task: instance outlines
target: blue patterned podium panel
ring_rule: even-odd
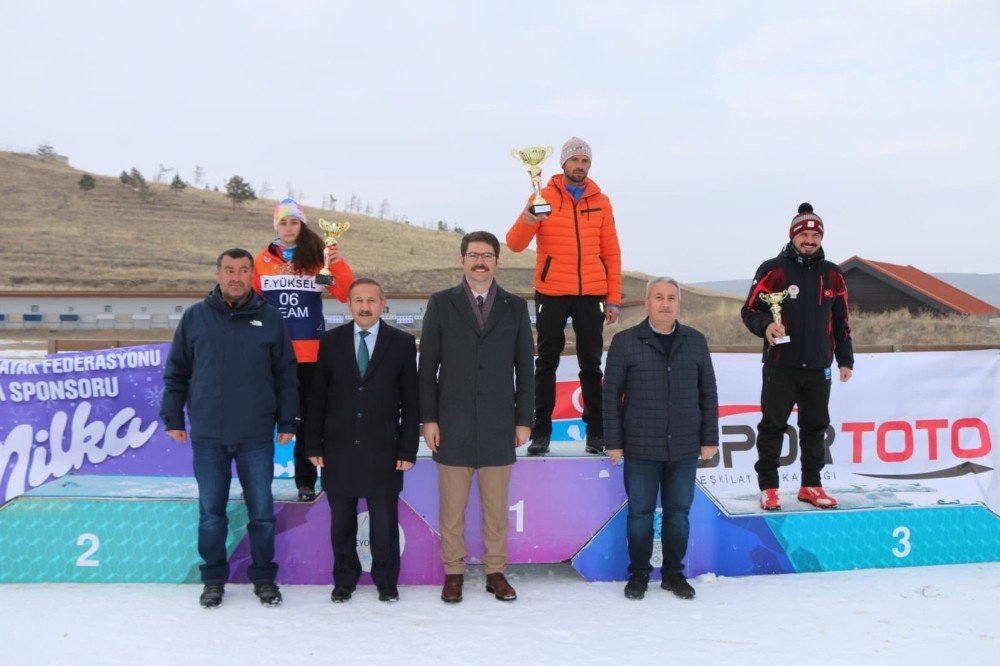
[[[182,583],[199,581],[199,559],[196,546],[198,508],[196,500],[133,499],[33,498],[22,496],[0,510],[0,582],[159,582]],[[247,520],[245,505],[234,501],[229,505],[230,531],[227,545],[231,553]]]
[[[179,583],[200,581],[197,547],[198,510],[196,485],[193,479],[161,477],[126,477],[68,476],[35,489],[0,507],[0,582],[152,582]],[[247,517],[245,505],[238,501],[239,489],[234,485],[227,511],[229,518],[228,552],[233,552],[245,532]]]
[[[841,570],[1000,561],[1000,518],[983,505],[948,505],[919,507],[818,510],[811,508],[770,513],[729,515],[698,486],[690,517],[691,527],[685,570],[689,578],[708,572],[728,576]],[[573,559],[573,565],[587,580],[623,580],[627,578],[628,558],[626,543],[627,503]],[[661,516],[659,507],[654,520],[654,567],[659,567]]]
[[[748,499],[739,497],[719,503],[698,486],[691,512],[691,530],[685,572],[689,577],[707,573],[730,576],[961,563],[1000,560],[1000,518],[978,503],[861,508],[862,500],[845,494],[847,508],[823,511],[791,500],[781,513],[752,512]],[[0,582],[199,582],[199,561],[196,546],[198,518],[197,493],[193,478],[68,476],[35,489],[0,507]],[[618,469],[608,469],[608,461],[599,459],[535,460],[518,465],[519,482],[511,484],[510,563],[560,561],[566,557],[587,580],[622,580],[627,576],[628,560],[625,534],[627,510]],[[330,582],[329,512],[324,496],[311,503],[296,503],[293,481],[275,480],[278,579],[280,583],[317,584]],[[434,512],[433,462],[419,461],[422,474],[411,475],[400,503],[400,530],[403,544],[401,584],[436,584],[443,576],[438,554],[440,543]],[[248,556],[246,509],[235,481],[230,495],[228,548],[233,581],[244,581]],[[558,498],[564,495],[561,484],[589,488],[588,501],[568,493],[562,503],[527,494],[529,490]],[[654,567],[659,567],[660,514],[654,525]],[[475,559],[476,535],[469,531],[470,559]],[[554,529],[561,522],[579,529]],[[369,546],[359,542],[359,553]]]
[[[804,572],[868,568],[880,568],[993,561],[1000,559],[1000,519],[982,506],[969,505],[884,510],[880,509],[833,512],[829,515],[813,513],[764,518],[797,572]]]

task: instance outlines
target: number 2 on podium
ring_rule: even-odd
[[[90,546],[76,559],[76,566],[81,567],[98,567],[100,563],[97,559],[90,559],[97,551],[100,546],[100,541],[97,535],[90,533],[84,533],[79,535],[76,542],[76,546]]]

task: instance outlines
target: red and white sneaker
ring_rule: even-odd
[[[780,501],[777,488],[769,488],[762,491],[760,497],[760,506],[762,510],[771,511],[776,511],[781,510]]]
[[[823,488],[819,486],[801,487],[798,494],[798,500],[804,502],[809,503],[821,509],[828,509],[837,507],[838,501],[826,494]]]

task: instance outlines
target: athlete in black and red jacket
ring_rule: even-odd
[[[765,510],[779,510],[778,471],[782,442],[792,408],[798,404],[802,477],[798,499],[821,508],[834,508],[838,503],[823,490],[819,475],[827,459],[822,439],[830,421],[828,407],[831,384],[831,364],[836,357],[841,382],[850,380],[854,361],[849,322],[849,307],[845,280],[839,266],[825,259],[821,245],[824,232],[823,222],[809,203],[803,203],[789,228],[790,241],[776,258],[764,262],[757,270],[741,315],[747,328],[765,341],[763,353],[762,419],[758,425],[756,470],[761,491],[760,505]],[[784,292],[788,295],[780,302],[781,324],[775,322],[769,305],[760,296]]]

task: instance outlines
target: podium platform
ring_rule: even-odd
[[[699,483],[691,515],[691,534],[685,572],[689,577],[709,572],[729,576],[973,562],[1000,560],[1000,518],[983,505],[936,502],[918,482],[865,488],[829,486],[842,508],[824,511],[795,501],[794,491],[782,492],[784,511],[764,514],[757,509],[755,493],[711,494]],[[138,582],[195,583],[200,581],[196,545],[198,517],[196,484],[190,477],[72,475],[42,485],[0,507],[0,582]],[[513,471],[510,495],[509,560],[511,564],[569,562],[586,580],[622,580],[627,576],[626,506],[621,467],[612,466],[608,458],[590,457],[520,458]],[[291,479],[274,479],[279,584],[330,584],[332,567],[328,506],[322,493],[313,503],[298,503]],[[401,584],[441,584],[436,470],[433,462],[421,457],[407,477],[400,503]],[[235,479],[230,494],[228,547],[234,582],[245,582],[249,557],[246,510]],[[466,522],[469,560],[477,563],[484,549],[475,483]],[[358,546],[364,568],[370,564],[364,502],[360,502]],[[659,538],[659,511],[654,536]],[[366,572],[361,584],[372,582]]]
[[[735,576],[1000,561],[1000,517],[981,504],[945,504],[934,506],[867,506],[851,499],[851,489],[829,488],[832,495],[845,499],[840,508],[825,510],[795,502],[795,492],[782,493],[782,512],[747,511],[740,502],[735,511],[727,510],[726,504],[712,497],[699,484],[691,512],[691,529],[685,569],[688,578],[710,572],[722,576]],[[625,548],[627,507],[621,508],[604,529],[573,558],[573,566],[588,580],[622,580],[627,577],[628,557]],[[654,566],[658,567],[661,514],[659,507],[654,519]],[[651,577],[659,578],[658,568]]]

